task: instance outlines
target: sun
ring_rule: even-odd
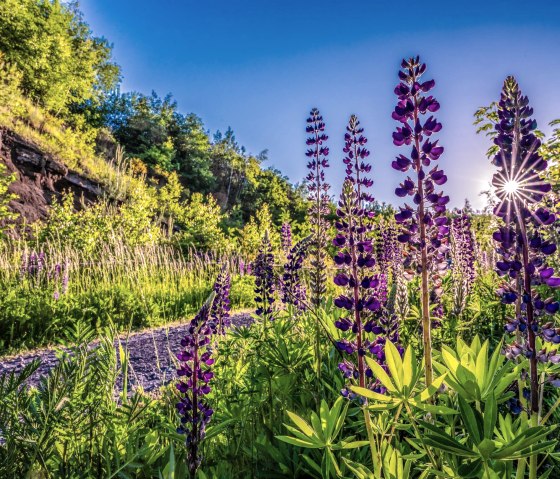
[[[510,181],[505,182],[503,186],[504,191],[508,196],[512,196],[516,194],[520,187],[521,186],[517,181],[513,180],[508,180]]]

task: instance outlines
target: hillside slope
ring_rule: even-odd
[[[9,192],[18,195],[16,199],[10,202],[10,208],[18,215],[18,223],[29,224],[38,220],[46,219],[49,207],[55,198],[60,198],[64,191],[73,191],[77,209],[84,204],[92,203],[103,194],[103,189],[100,184],[69,168],[61,161],[44,152],[32,142],[6,128],[0,128],[0,162],[5,164],[9,173],[15,174],[16,180],[10,185]]]

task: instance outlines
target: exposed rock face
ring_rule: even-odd
[[[75,200],[75,206],[78,210],[84,204],[91,203],[104,193],[100,185],[67,168],[64,164],[39,150],[33,143],[6,129],[0,129],[0,161],[6,165],[8,172],[16,174],[16,180],[10,186],[9,191],[17,195],[17,199],[10,202],[10,208],[19,215],[18,222],[28,224],[47,218],[49,207],[52,203],[54,198],[60,198],[63,191],[73,191]]]

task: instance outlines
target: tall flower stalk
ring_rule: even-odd
[[[433,376],[430,307],[430,295],[437,305],[441,292],[442,273],[447,267],[446,259],[448,227],[445,212],[449,198],[435,188],[444,184],[448,180],[443,171],[436,166],[428,169],[443,154],[443,148],[438,144],[438,140],[432,141],[432,135],[440,131],[443,126],[431,114],[439,110],[440,105],[434,97],[425,95],[436,86],[434,80],[423,81],[422,77],[426,70],[426,64],[420,63],[419,56],[402,61],[399,76],[400,81],[394,90],[399,102],[391,116],[401,124],[393,134],[393,141],[396,146],[411,146],[410,156],[399,155],[392,164],[393,169],[405,172],[412,168],[413,175],[406,178],[394,192],[400,197],[412,196],[414,206],[404,205],[395,216],[396,221],[404,227],[398,238],[400,242],[408,245],[408,265],[411,271],[421,275],[421,302],[422,328],[426,384],[431,385]]]
[[[263,327],[266,333],[268,323],[273,317],[273,311],[272,307],[275,300],[274,296],[275,288],[274,265],[274,257],[268,231],[266,230],[263,237],[260,250],[252,266],[252,273],[255,278],[255,302],[257,306],[255,313],[263,319]]]
[[[371,209],[373,198],[368,190],[373,184],[373,180],[368,176],[372,167],[366,160],[370,153],[365,146],[367,142],[357,117],[353,115],[350,119],[345,137],[344,160],[346,167],[346,176],[337,210],[337,219],[335,226],[338,232],[332,243],[339,249],[333,260],[339,269],[333,282],[344,289],[344,293],[335,298],[334,304],[345,311],[345,315],[336,321],[335,326],[342,331],[351,333],[337,342],[337,348],[349,357],[354,358],[355,362],[346,360],[340,364],[339,368],[347,378],[355,378],[361,388],[371,386],[372,373],[366,365],[364,356],[368,351],[373,354],[377,354],[377,343],[368,339],[366,334],[379,333],[385,330],[380,320],[384,305],[387,301],[387,286],[385,274],[374,274],[375,260],[372,239],[372,221],[373,213]],[[344,389],[342,394],[349,395],[348,389]]]
[[[282,249],[285,255],[288,256],[293,246],[292,241],[292,232],[290,223],[284,222],[281,227],[281,239]]]
[[[372,239],[373,217],[372,204],[374,200],[369,191],[374,182],[368,175],[371,171],[371,165],[366,161],[370,154],[365,146],[367,142],[357,117],[352,115],[349,121],[345,135],[344,160],[346,167],[346,176],[337,210],[337,219],[335,225],[337,233],[332,243],[338,248],[338,252],[334,257],[334,261],[338,268],[334,281],[337,286],[344,288],[344,292],[335,299],[334,304],[345,312],[334,325],[347,334],[335,344],[345,357],[339,365],[339,369],[347,379],[356,381],[360,387],[380,390],[379,385],[365,361],[365,356],[368,352],[376,356],[379,362],[383,364],[384,356],[382,344],[386,338],[380,338],[379,333],[389,333],[391,339],[398,338],[398,332],[394,335],[396,323],[392,321],[383,322],[382,317],[387,299],[387,285],[385,275],[373,273],[376,263]],[[373,461],[376,461],[375,439],[366,400],[363,411]],[[345,387],[341,392],[345,396],[351,396],[349,388]],[[372,341],[367,337],[374,334],[379,335]]]
[[[325,124],[319,110],[314,107],[310,113],[307,123],[306,131],[309,135],[306,142],[309,148],[305,154],[309,159],[307,166],[309,172],[306,178],[306,182],[308,190],[308,200],[310,201],[309,218],[312,228],[313,241],[310,248],[311,262],[310,282],[311,286],[311,301],[314,306],[319,306],[323,300],[326,289],[326,249],[328,242],[328,231],[329,225],[326,217],[329,213],[329,206],[330,200],[328,194],[330,186],[325,179],[325,168],[329,167],[328,159],[329,149],[326,145],[328,137],[325,133]]]
[[[225,334],[226,329],[230,327],[231,323],[230,314],[231,307],[229,298],[231,283],[231,278],[226,266],[223,266],[214,284],[213,289],[215,296],[210,309],[210,316],[213,332],[221,335]]]
[[[471,291],[476,277],[476,259],[475,240],[469,216],[462,212],[461,214],[453,218],[451,224],[451,253],[452,265],[454,313],[458,316],[462,314],[466,306],[467,298]]]
[[[511,356],[522,353],[530,359],[530,414],[537,419],[540,412],[538,362],[547,360],[547,355],[537,351],[536,338],[540,335],[543,340],[556,344],[560,343],[560,332],[549,322],[539,325],[539,319],[555,313],[559,310],[559,304],[551,298],[543,299],[535,287],[543,285],[555,288],[560,286],[560,278],[554,276],[554,269],[547,264],[547,257],[556,252],[556,244],[546,239],[546,228],[555,222],[556,218],[541,202],[552,186],[542,179],[547,163],[539,154],[540,140],[535,136],[536,121],[530,118],[533,112],[527,97],[523,96],[515,79],[509,76],[505,81],[498,106],[498,122],[495,126],[497,134],[493,141],[499,149],[492,162],[498,169],[492,180],[499,202],[494,211],[503,221],[503,226],[492,236],[499,245],[498,249],[501,259],[496,263],[498,274],[508,280],[499,291],[503,303],[516,305],[516,315],[505,328],[509,331],[517,333],[518,340],[507,353]]]
[[[186,435],[188,469],[191,478],[195,478],[202,459],[199,451],[201,442],[205,436],[206,427],[214,411],[204,398],[211,392],[209,381],[214,377],[210,367],[214,362],[212,358],[211,342],[212,328],[208,321],[209,317],[210,303],[213,299],[214,293],[189,325],[186,336],[181,341],[182,350],[177,356],[180,362],[180,366],[177,372],[180,379],[176,386],[182,396],[180,401],[177,405],[177,410],[181,418],[181,425],[177,431]]]
[[[282,291],[282,301],[283,303],[292,305],[301,311],[306,309],[306,300],[307,294],[305,285],[301,277],[301,272],[308,250],[311,238],[307,237],[297,243],[290,251],[287,257],[287,261],[284,266],[284,270],[281,287]]]

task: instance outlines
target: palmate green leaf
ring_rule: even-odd
[[[282,436],[276,436],[278,439],[284,442],[300,447],[315,449],[323,448],[323,445],[321,444],[314,443],[310,441],[305,441],[305,440],[289,436],[285,436],[281,435]]]
[[[343,399],[340,395],[331,410],[330,417],[328,437],[332,438],[333,440],[337,438],[344,424],[344,423],[349,405],[349,402],[344,401]],[[344,402],[344,406],[342,409],[341,407]],[[334,425],[331,430],[331,424]]]
[[[341,441],[340,445],[333,447],[333,450],[348,449],[353,449],[366,446],[369,445],[369,441],[365,440],[360,440],[362,441],[348,441],[350,442]]]
[[[427,445],[451,454],[453,454],[462,457],[469,457],[474,458],[478,456],[478,454],[470,450],[465,448],[457,441],[448,436],[444,437],[431,434],[428,434],[423,437],[423,442]]]
[[[481,456],[487,461],[491,456],[497,448],[495,443],[494,441],[490,439],[484,438],[478,445],[477,443],[477,448],[480,453]]]
[[[433,446],[452,453],[466,457],[477,457],[478,455],[473,451],[446,433],[446,432],[434,425],[423,421],[418,421],[422,426],[429,431],[423,437],[424,442],[431,441]]]
[[[435,370],[440,374],[444,374],[447,372],[446,380],[445,381],[451,389],[455,391],[459,394],[464,397],[470,397],[471,395],[463,386],[454,374],[452,370],[441,364],[436,361],[433,361],[433,365]]]
[[[498,409],[494,394],[491,394],[485,403],[483,423],[484,433],[484,437],[487,439],[491,439],[494,434],[494,430],[496,423],[497,419]]]
[[[393,381],[398,390],[402,391],[405,385],[404,380],[404,372],[403,361],[398,351],[392,341],[386,341],[384,351],[385,349],[386,362]],[[407,351],[409,355],[405,354],[410,361],[411,354],[408,350],[412,349],[408,345]],[[412,371],[409,371],[408,375],[412,375]]]
[[[374,473],[362,464],[352,461],[347,458],[343,458],[344,462],[348,468],[354,475],[358,479],[375,479]]]
[[[297,438],[307,442],[311,442],[319,444],[323,444],[319,440],[316,435],[310,436],[308,436],[300,431],[298,428],[291,426],[287,424],[284,424],[284,427]]]
[[[454,409],[445,406],[439,405],[435,405],[423,402],[410,401],[414,407],[423,411],[433,413],[431,414],[450,415],[456,415],[460,413]]]
[[[304,419],[297,415],[289,411],[287,411],[288,416],[289,416],[292,421],[306,436],[310,437],[314,434],[314,430],[313,429]]]
[[[546,439],[546,438],[554,428],[549,428],[542,426],[536,426],[527,429],[516,437],[504,447],[500,449],[494,454],[494,458],[503,460],[507,460],[508,457],[512,457],[518,454],[542,440]]]
[[[339,466],[333,453],[330,449],[326,449],[326,454],[324,454],[323,458],[323,462],[324,462],[326,467],[325,467],[324,471],[327,470],[330,472],[331,465],[334,470],[337,476],[341,476],[343,474],[342,473]],[[322,477],[329,477],[329,473],[327,472],[328,473]]]
[[[326,427],[326,421],[324,422],[315,412],[311,412],[310,420],[315,434],[323,443],[327,443],[325,436],[323,432],[323,427]],[[328,407],[323,399],[321,405],[321,410],[324,406],[328,411]],[[323,414],[321,411],[321,417]]]
[[[322,475],[321,467],[311,458],[306,454],[301,455],[306,462],[317,474]]]
[[[479,413],[470,406],[466,400],[459,396],[459,407],[462,418],[467,432],[471,439],[475,444],[479,444],[482,440],[483,434],[482,418],[481,418]]]
[[[487,383],[487,376],[489,372],[488,365],[488,355],[489,343],[487,339],[480,349],[479,353],[476,357],[475,368],[475,377],[479,386]]]
[[[388,391],[392,393],[397,393],[398,389],[395,385],[392,380],[382,367],[374,360],[372,358],[365,356],[366,362],[372,371],[374,375]],[[387,343],[391,343],[388,340]]]
[[[528,457],[539,454],[548,453],[555,449],[557,445],[557,441],[553,440],[549,440],[539,444],[537,444],[528,448],[524,449],[518,453],[516,453],[510,457],[502,460],[515,460]]]
[[[350,389],[354,392],[368,399],[372,399],[380,402],[387,403],[394,402],[393,398],[390,396],[377,393],[369,389],[356,386],[350,386]]]
[[[436,393],[439,389],[445,380],[446,374],[434,379],[431,385],[426,388],[418,395],[414,398],[416,402],[422,402],[426,401]]]

